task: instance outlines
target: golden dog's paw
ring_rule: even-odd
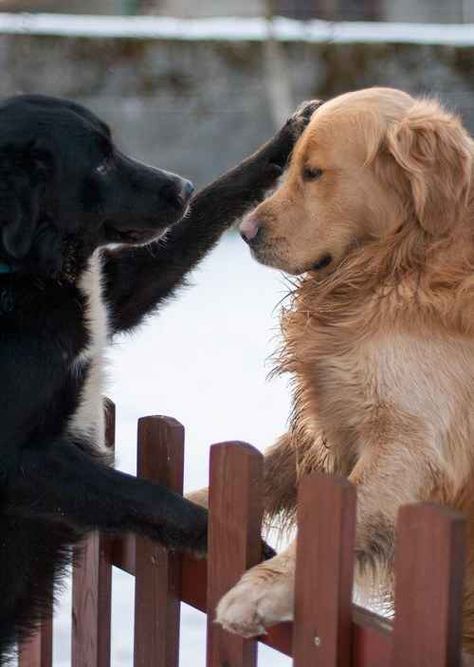
[[[265,628],[282,621],[293,620],[293,583],[291,578],[282,576],[277,579],[272,579],[265,581],[252,579],[244,576],[241,581],[222,598],[218,605],[216,612],[216,623],[220,624],[225,630],[238,634],[244,637],[254,637],[265,633]]]

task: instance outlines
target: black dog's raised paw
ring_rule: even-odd
[[[294,134],[295,138],[298,138],[306,127],[311,119],[315,111],[320,107],[323,102],[320,100],[312,100],[308,101],[305,101],[300,104],[294,114],[288,119],[287,124],[288,129]]]
[[[284,170],[286,166],[295,144],[308,124],[313,114],[319,107],[323,103],[319,100],[313,100],[304,102],[298,106],[297,110],[290,116],[286,122],[265,147],[265,155],[267,158],[267,171],[271,180],[275,181]]]

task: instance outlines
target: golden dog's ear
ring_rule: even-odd
[[[415,215],[424,230],[436,236],[446,233],[459,217],[466,205],[471,182],[472,164],[472,141],[458,118],[446,112],[434,101],[420,100],[414,104],[403,119],[389,128],[386,138],[386,146],[398,165],[402,168],[409,182]]]

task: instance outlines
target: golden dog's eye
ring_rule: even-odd
[[[315,168],[305,167],[303,170],[303,180],[310,181],[318,180],[322,176],[323,172],[321,169]]]

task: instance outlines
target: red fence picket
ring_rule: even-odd
[[[355,489],[344,479],[316,474],[302,481],[299,492],[295,601],[295,623],[283,623],[272,628],[258,640],[293,658],[295,667],[441,667],[460,666],[462,591],[465,550],[465,520],[458,514],[442,507],[425,504],[403,507],[399,515],[395,577],[395,623],[352,604],[353,551],[355,524]],[[210,486],[209,547],[207,560],[172,554],[148,541],[127,536],[113,540],[93,535],[87,540],[82,560],[74,565],[72,652],[73,667],[110,667],[111,566],[116,566],[136,577],[134,666],[139,667],[179,667],[179,606],[181,600],[208,614],[207,667],[257,667],[256,641],[243,640],[224,631],[213,623],[217,602],[248,568],[261,559],[260,525],[262,514],[262,455],[248,444],[226,443],[211,447]],[[177,421],[164,417],[141,418],[138,431],[138,474],[182,492],[184,453],[184,429]],[[47,619],[32,639],[19,648],[19,667],[52,667],[52,623]],[[114,413],[111,407],[108,413],[107,441],[113,443]]]
[[[224,443],[211,446],[210,465],[208,570],[207,589],[208,624],[207,629],[207,667],[221,667],[226,664],[235,667],[256,667],[257,647],[255,641],[242,639],[225,631],[214,623],[214,611],[220,598],[236,583],[245,570],[261,561],[261,524],[263,508],[260,490],[263,479],[263,458],[261,453],[249,445],[241,443]]]
[[[449,509],[426,503],[406,506],[401,509],[399,515],[397,552],[395,570],[395,598],[396,612],[393,637],[393,649],[391,667],[398,667],[402,664],[406,667],[458,667],[461,663],[462,587],[463,583],[465,543],[465,522],[461,515]]]
[[[148,539],[136,538],[136,548],[134,650],[134,667],[179,667],[179,628],[180,616],[179,579],[180,571],[178,557]],[[174,419],[163,417],[147,417],[139,420],[138,431],[138,456],[137,467],[138,475],[168,486],[178,493],[183,492],[184,441],[184,428]]]
[[[320,664],[326,667],[349,667],[351,663],[353,562],[356,499],[355,488],[344,478],[332,478],[315,472],[300,483],[298,499],[298,524],[299,530],[297,556],[295,616],[293,631],[293,651],[295,667],[305,667],[311,664]]]

